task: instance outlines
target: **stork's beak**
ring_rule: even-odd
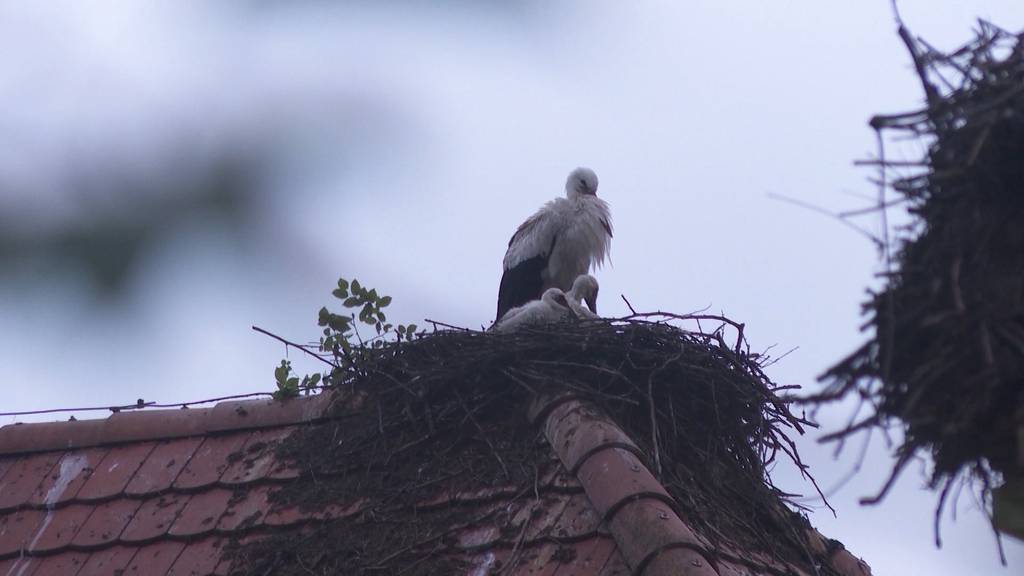
[[[589,297],[585,298],[585,300],[590,310],[596,315],[597,313],[597,295],[595,294]]]

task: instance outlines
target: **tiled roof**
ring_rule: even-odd
[[[312,423],[355,409],[362,397],[324,394],[285,401],[226,402],[209,409],[121,412],[104,420],[14,425],[0,429],[0,576],[189,575],[245,573],[247,543],[312,534],[319,528],[365,515],[374,505],[369,495],[353,491],[312,507],[279,498],[280,494],[316,472],[299,469],[277,449],[284,440]],[[434,498],[412,504],[424,516],[458,508],[442,538],[409,544],[424,550],[421,562],[443,561],[467,574],[544,575],[712,575],[809,574],[809,570],[745,551],[726,552],[710,544],[688,520],[680,516],[670,495],[649,470],[643,453],[623,430],[585,400],[567,395],[536,400],[530,413],[548,441],[537,446],[547,463],[530,482],[486,484],[456,492],[439,490]],[[864,564],[812,531],[813,552],[836,574],[860,576],[870,573]]]

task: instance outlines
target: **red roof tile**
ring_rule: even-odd
[[[29,501],[33,505],[42,506],[46,505],[53,506],[61,504],[74,498],[78,493],[107,452],[107,448],[93,448],[64,453],[59,462],[35,489],[33,494]]]
[[[190,499],[189,495],[170,493],[145,500],[138,509],[120,537],[121,541],[127,543],[142,543],[154,540],[166,534],[181,510]]]
[[[248,439],[249,433],[245,433],[207,437],[199,448],[194,452],[193,456],[174,482],[174,488],[181,490],[192,490],[216,483],[224,472],[231,464],[231,458],[235,458]]]
[[[3,488],[0,492],[0,511],[10,510],[26,502],[64,454],[59,452],[46,452],[13,461],[0,481]],[[3,427],[4,431],[10,427]]]
[[[228,502],[227,508],[221,516],[216,528],[223,532],[230,532],[240,529],[247,529],[262,523],[263,518],[270,508],[268,497],[270,492],[274,487],[267,485],[263,485],[235,493],[234,497]]]
[[[25,547],[41,553],[58,550],[68,546],[94,510],[90,505],[73,504],[53,511],[46,511],[38,528],[33,531],[32,541]]]
[[[26,549],[33,540],[37,530],[41,524],[45,515],[44,511],[28,509],[6,514],[0,518],[0,557],[15,555]]]
[[[278,446],[306,423],[322,421],[332,396],[322,395],[283,401],[229,402],[209,409],[145,411],[116,414],[102,421],[17,425],[0,428],[0,574],[79,576],[122,574],[193,576],[228,573],[234,560],[225,553],[231,542],[244,545],[287,530],[309,531],[324,522],[364,515],[373,505],[368,495],[351,492],[312,507],[278,500],[275,494],[313,475],[278,455]],[[533,406],[533,416],[554,449],[549,462],[527,486],[500,482],[455,490],[440,485],[436,494],[409,504],[420,514],[441,514],[453,508],[460,512],[435,554],[462,560],[468,574],[615,576],[630,574],[715,574],[711,561],[719,561],[726,572],[732,564],[716,556],[672,506],[672,499],[647,466],[645,456],[626,433],[594,407],[577,398],[566,397]],[[857,559],[840,548],[829,553],[846,576],[864,576],[846,567]],[[367,396],[359,394],[343,399],[352,414],[362,409]],[[763,574],[745,567],[742,574]]]
[[[166,576],[200,576],[209,574],[214,570],[221,559],[224,542],[220,537],[212,537],[188,543],[169,570]]]
[[[73,541],[74,546],[81,548],[96,548],[117,542],[118,538],[131,520],[141,504],[140,500],[126,499],[115,499],[96,506],[86,522],[78,531]]]
[[[593,538],[575,549],[575,557],[564,565],[561,570],[555,572],[555,576],[565,575],[577,573],[588,574],[596,574],[615,556],[619,556],[615,541],[610,538]]]
[[[25,572],[33,576],[77,576],[88,557],[88,553],[71,551],[64,553],[42,558],[37,560],[37,566],[32,570]]]
[[[108,451],[94,469],[88,479],[75,496],[76,500],[102,500],[121,494],[127,484],[148,456],[154,447],[153,443],[147,442],[116,447]]]
[[[581,492],[567,497],[563,497],[564,505],[561,509],[562,511],[557,520],[551,528],[549,534],[562,540],[573,540],[592,535],[601,531],[601,517],[591,504],[588,496]]]
[[[5,560],[0,560],[0,574],[15,576],[31,576],[31,574],[39,564],[39,559],[33,558],[20,558],[16,557]]]
[[[251,434],[241,448],[239,454],[221,476],[220,481],[225,484],[232,485],[246,484],[265,477],[274,467],[278,460],[274,452],[275,447],[293,431],[283,428],[259,430]]]
[[[211,533],[215,528],[219,519],[226,509],[234,493],[230,490],[218,488],[213,488],[206,491],[192,495],[169,530],[171,536],[190,537]]]
[[[124,576],[136,575],[140,576],[157,575],[162,575],[167,573],[185,547],[185,543],[169,540],[159,542],[144,546],[139,549],[125,569]]]
[[[126,567],[138,551],[137,547],[114,546],[96,551],[91,554],[80,571],[76,576],[110,576],[118,573]]]
[[[181,472],[197,449],[203,442],[203,438],[198,437],[166,441],[159,443],[150,454],[125,488],[125,494],[132,496],[137,496],[153,494],[168,489]]]

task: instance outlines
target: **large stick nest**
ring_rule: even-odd
[[[425,575],[453,558],[438,546],[448,531],[468,520],[456,509],[417,514],[416,505],[437,495],[502,485],[525,486],[523,498],[534,498],[536,480],[552,462],[552,451],[527,418],[529,403],[541,390],[566,389],[584,396],[606,411],[649,456],[648,464],[676,500],[680,513],[725,555],[739,549],[816,572],[815,565],[826,563],[808,551],[807,521],[784,504],[788,496],[773,486],[768,471],[779,455],[804,469],[789,434],[802,432],[807,422],[791,413],[761,369],[766,358],[745,350],[741,325],[729,323],[730,342],[721,329],[708,333],[684,330],[667,322],[668,316],[643,316],[625,320],[558,324],[506,334],[447,329],[374,350],[336,379],[342,397],[364,397],[367,403],[355,413],[338,413],[338,419],[294,435],[279,454],[311,472],[275,497],[311,507],[363,498],[369,503],[365,512],[298,539],[287,535],[240,550],[243,571],[261,573],[376,573],[415,563]]]
[[[904,432],[892,476],[874,502],[884,496],[895,478],[916,454],[930,455],[934,462],[931,484],[941,491],[936,523],[949,491],[958,480],[977,482],[987,498],[992,471],[1007,473],[1023,465],[1019,435],[1024,429],[1024,37],[982,22],[973,41],[952,53],[941,53],[900,27],[900,34],[910,52],[928,101],[923,110],[873,118],[871,124],[879,132],[881,188],[880,210],[897,203],[907,206],[913,223],[899,233],[884,289],[872,294],[864,309],[875,336],[823,376],[829,387],[814,400],[827,401],[852,396],[869,408],[867,417],[830,436],[842,440],[858,432],[898,425]],[[927,151],[920,161],[887,160],[884,145],[895,137],[920,142]],[[885,200],[885,192],[895,192],[896,199]]]

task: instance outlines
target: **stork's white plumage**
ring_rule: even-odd
[[[511,239],[503,263],[503,274],[499,290],[496,321],[509,310],[541,297],[544,290],[554,287],[567,292],[576,278],[601,265],[610,252],[610,244],[613,232],[609,208],[606,202],[596,196],[598,180],[594,171],[588,168],[577,168],[569,176],[566,183],[566,197],[549,201],[519,227]]]
[[[566,294],[567,299],[570,307],[576,316],[581,319],[592,318],[598,318],[597,311],[597,298],[599,287],[597,280],[592,276],[588,274],[584,274],[577,277],[573,283],[571,290]],[[585,301],[586,306],[582,305]]]
[[[491,326],[493,330],[499,332],[511,332],[527,326],[533,326],[557,322],[575,317],[565,294],[559,288],[549,288],[543,294],[540,300],[534,300],[510,310],[497,322]]]

